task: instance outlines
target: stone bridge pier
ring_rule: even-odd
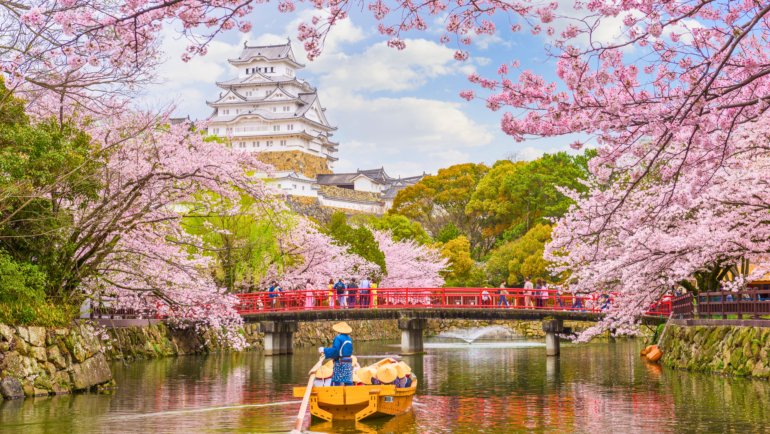
[[[401,351],[405,354],[423,353],[424,349],[423,341],[424,337],[424,331],[427,327],[427,319],[423,318],[419,319],[400,318],[398,321],[398,327],[401,331]]]
[[[547,356],[558,356],[560,352],[560,343],[558,334],[564,332],[563,321],[560,319],[547,319],[542,322],[542,328],[545,333],[546,353]]]
[[[286,354],[293,354],[293,333],[298,330],[298,323],[294,321],[262,321],[260,324],[260,329],[264,334],[264,355],[268,356]]]

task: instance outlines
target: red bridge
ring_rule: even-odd
[[[506,289],[507,295],[496,288],[381,288],[365,290],[357,289],[355,294],[338,295],[335,290],[301,290],[237,294],[240,300],[237,310],[247,322],[259,321],[265,336],[265,354],[291,353],[292,336],[298,322],[322,320],[367,320],[397,319],[402,333],[402,351],[409,353],[423,351],[423,332],[430,318],[455,318],[485,320],[545,320],[542,327],[546,333],[546,349],[548,354],[556,355],[559,351],[558,334],[566,332],[563,326],[563,320],[588,321],[599,321],[614,302],[612,294],[595,294],[583,296],[562,294],[555,290],[526,290],[522,288]],[[654,324],[665,322],[671,312],[671,298],[665,296],[661,301],[650,306],[641,321]]]

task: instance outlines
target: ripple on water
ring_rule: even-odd
[[[431,341],[426,343],[427,354],[402,357],[420,380],[412,412],[398,417],[356,424],[316,423],[307,426],[313,432],[345,433],[362,432],[400,433],[487,432],[641,432],[767,432],[766,421],[770,419],[770,386],[768,382],[671,371],[646,363],[637,355],[642,342],[632,341],[563,346],[560,358],[546,358],[542,342],[506,341],[477,341],[472,344]],[[298,348],[292,356],[264,357],[257,353],[190,356],[112,366],[119,387],[110,395],[75,395],[0,403],[0,431],[29,434],[57,432],[98,433],[289,432],[297,415],[298,400],[292,396],[292,387],[307,383],[307,370],[318,360],[313,348]],[[368,362],[399,352],[389,343],[356,343],[356,354]]]

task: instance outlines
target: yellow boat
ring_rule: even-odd
[[[340,420],[359,421],[363,419],[386,416],[393,416],[405,413],[411,409],[413,397],[416,391],[417,383],[416,378],[408,388],[397,388],[393,385],[367,385],[345,386],[312,387],[309,404],[311,414],[320,419],[328,421],[336,421]],[[303,397],[307,387],[295,387],[293,391],[294,397]]]

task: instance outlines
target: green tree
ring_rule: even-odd
[[[435,237],[435,240],[442,243],[446,243],[461,236],[462,236],[462,232],[454,224],[450,223],[442,228]]]
[[[442,274],[445,279],[445,286],[450,287],[476,287],[481,285],[484,280],[484,273],[482,268],[478,266],[471,256],[470,243],[466,237],[461,235],[443,244],[440,251],[443,256],[448,259],[449,263],[447,270]]]
[[[440,231],[448,224],[452,224],[468,237],[476,257],[486,253],[490,246],[489,239],[482,236],[478,219],[466,215],[466,207],[479,182],[490,169],[484,164],[465,163],[452,166],[439,170],[436,175],[426,176],[419,182],[402,190],[396,195],[390,213],[403,215],[418,222],[435,238]]]
[[[516,202],[512,200],[506,186],[507,180],[512,178],[515,172],[527,166],[527,162],[512,162],[508,160],[501,160],[496,162],[488,173],[478,184],[466,208],[466,213],[475,218],[480,219],[483,235],[497,238],[504,232],[510,228],[519,211],[516,207]]]
[[[0,248],[20,263],[34,264],[46,277],[47,294],[61,298],[74,293],[80,279],[76,254],[77,246],[72,240],[73,211],[81,204],[96,198],[101,187],[100,170],[105,163],[104,155],[85,133],[66,124],[61,125],[52,119],[32,124],[23,111],[23,102],[12,96],[0,83],[0,193]]]
[[[384,274],[386,273],[385,257],[373,235],[370,229],[363,225],[355,227],[348,224],[346,215],[340,212],[335,212],[332,216],[326,228],[326,233],[341,245],[346,247],[350,253],[354,253],[371,262],[378,265]]]
[[[551,239],[551,226],[543,224],[536,224],[528,232],[518,239],[504,244],[493,250],[486,264],[486,270],[489,280],[495,284],[506,281],[510,284],[522,283],[527,276],[533,278],[542,278],[548,280],[554,280],[548,271],[549,264],[543,257],[545,244]]]
[[[275,225],[277,219],[286,220],[287,216],[273,213],[263,207],[259,208],[252,198],[244,196],[237,205],[212,193],[199,195],[201,203],[191,205],[191,209],[185,216],[182,223],[184,228],[188,233],[199,236],[203,243],[190,248],[216,260],[215,278],[219,284],[227,288],[229,292],[242,292],[252,290],[257,286],[271,265],[278,262],[281,254],[277,239],[279,228],[286,225]]]
[[[381,230],[390,231],[394,240],[398,241],[413,240],[422,245],[429,243],[432,240],[423,227],[419,223],[399,214],[386,214],[382,216],[360,215],[355,215],[350,218],[351,223],[358,226],[363,225],[375,230]]]
[[[586,187],[580,182],[588,176],[587,163],[594,151],[588,151],[583,155],[571,156],[564,152],[546,155],[529,163],[498,162],[484,179],[479,184],[467,206],[466,211],[469,215],[479,220],[485,234],[508,240],[516,239],[540,223],[547,223],[549,219],[562,216],[573,202],[558,190],[560,186],[582,192]]]

